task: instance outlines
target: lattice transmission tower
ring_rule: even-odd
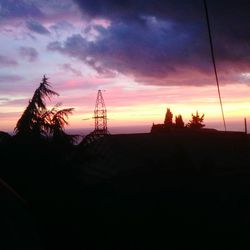
[[[95,128],[94,133],[97,134],[102,135],[107,134],[109,133],[107,127],[107,111],[105,105],[104,98],[103,98],[101,90],[98,90],[96,101],[96,103],[94,113],[95,124]]]

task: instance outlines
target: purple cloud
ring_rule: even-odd
[[[169,1],[161,0],[157,1],[151,0],[146,1],[138,0],[119,1],[109,0],[74,0],[79,6],[82,12],[96,18],[100,17],[108,19],[115,25],[125,24],[130,25],[137,24],[137,29],[146,29],[150,37],[151,33],[147,28],[148,22],[160,20],[171,22],[177,34],[185,32],[186,35],[193,36],[194,43],[187,44],[190,48],[200,43],[208,43],[208,39],[207,34],[203,1],[197,0],[167,0]],[[243,61],[248,62],[250,57],[250,50],[248,43],[250,36],[250,18],[249,13],[250,5],[250,1],[242,0],[238,1],[230,0],[226,0],[214,1],[208,1],[208,8],[210,16],[216,54],[219,60]],[[170,33],[174,41],[176,34]],[[189,52],[187,48],[187,54]]]
[[[0,75],[0,82],[3,83],[9,83],[19,81],[23,79],[21,76],[15,75]],[[0,84],[3,85],[5,84]]]
[[[40,9],[37,7],[35,2],[31,1],[20,0],[16,1],[10,0],[0,0],[0,9],[1,13],[0,17],[0,21],[4,21],[7,19],[24,18],[28,18],[34,16],[38,18],[42,17],[43,15]]]
[[[28,18],[35,18],[40,20],[52,15],[58,14],[58,13],[67,15],[67,13],[71,13],[76,10],[73,7],[76,5],[72,2],[74,1],[64,0],[42,0],[44,1],[36,0],[31,0],[33,1],[25,0],[17,0],[19,1],[11,0],[0,0],[1,13],[0,17],[0,21],[3,21],[7,19]]]
[[[72,67],[71,64],[65,63],[66,64],[62,64],[61,67],[63,70],[69,71],[73,73],[74,75],[78,76],[82,76],[82,75],[81,71],[78,70]]]
[[[17,66],[18,64],[18,62],[17,61],[2,55],[0,55],[0,67],[6,67]]]
[[[71,30],[75,27],[72,24],[66,21],[61,21],[59,22],[58,22],[50,26],[50,29],[55,31],[57,33],[62,32],[60,31]]]
[[[48,44],[48,49],[56,51],[81,60],[94,68],[100,74],[117,72],[134,77],[139,82],[156,85],[178,85],[182,84],[205,85],[211,82],[212,67],[204,8],[202,1],[195,0],[179,1],[174,0],[164,1],[145,1],[137,0],[133,1],[95,0],[87,1],[75,0],[83,13],[91,18],[103,18],[110,21],[110,26],[106,28],[99,25],[92,25],[91,29],[98,34],[94,40],[90,41],[86,38],[86,34],[76,34],[69,37],[62,43],[56,42]],[[221,0],[222,1],[209,1],[209,6],[217,65],[220,76],[229,84],[230,78],[238,80],[236,76],[248,69],[250,57],[250,48],[247,41],[250,41],[250,17],[248,11],[250,7],[250,1],[242,1],[238,2]],[[223,8],[223,12],[218,11]]]
[[[35,48],[31,47],[23,47],[23,46],[19,48],[19,52],[22,57],[26,59],[30,62],[32,62],[36,61],[38,57],[38,53]]]
[[[170,75],[177,74],[182,70],[193,69],[195,66],[199,71],[207,73],[210,62],[204,62],[204,56],[209,56],[208,51],[202,44],[195,44],[194,37],[190,35],[184,30],[178,32],[177,25],[166,30],[164,28],[169,25],[160,20],[157,26],[150,24],[142,29],[137,23],[123,24],[112,25],[109,29],[105,29],[99,26],[94,27],[98,30],[100,37],[95,41],[88,42],[81,34],[70,36],[64,43],[55,42],[48,44],[48,49],[61,52],[72,57],[78,58],[94,68],[99,74],[104,75],[119,72],[125,75],[133,76],[137,80],[144,78],[150,85],[149,80],[155,81],[150,84],[163,85],[166,80],[165,78]],[[188,52],[195,56],[185,56],[187,49],[192,50]],[[187,48],[187,46],[192,43],[195,45],[192,48]],[[161,80],[156,82],[156,78]]]
[[[41,24],[38,22],[34,20],[30,20],[26,22],[26,25],[28,29],[34,32],[42,35],[46,35],[50,34],[49,30]]]

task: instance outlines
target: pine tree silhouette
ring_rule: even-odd
[[[191,119],[187,125],[187,127],[195,129],[200,129],[206,125],[204,124],[203,123],[204,117],[204,113],[201,117],[198,112],[199,111],[196,111],[196,115],[192,114],[192,121]]]
[[[175,117],[175,127],[178,128],[184,128],[184,122],[181,115],[179,115]]]
[[[18,121],[14,130],[17,135],[23,135],[28,136],[26,135],[32,136],[39,137],[44,134],[46,134],[46,130],[48,129],[48,125],[45,118],[47,110],[45,100],[46,98],[50,99],[53,95],[57,95],[58,97],[58,93],[55,92],[50,89],[50,85],[48,83],[48,79],[44,74],[42,81],[39,86],[35,91],[31,100],[30,100],[28,105],[23,113],[21,117]]]
[[[67,119],[68,115],[72,114],[73,108],[69,108],[60,110],[58,108],[60,104],[55,105],[51,110],[48,110],[46,106],[46,99],[50,100],[52,96],[58,96],[59,94],[52,90],[48,82],[48,78],[44,74],[42,81],[39,86],[35,91],[31,100],[23,113],[21,117],[18,121],[14,131],[15,131],[16,135],[25,138],[28,136],[34,138],[38,138],[51,136],[55,142],[60,140],[71,143],[75,142],[76,136],[72,136],[65,133],[64,130],[65,125],[68,125]]]
[[[172,122],[173,116],[173,115],[169,108],[167,108],[167,109],[164,122],[164,126],[168,128],[172,127],[173,125],[173,120]]]

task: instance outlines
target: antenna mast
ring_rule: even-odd
[[[107,112],[102,94],[101,90],[98,90],[96,101],[95,109],[94,112],[95,126],[94,134],[103,135],[104,135],[108,134],[107,125]]]

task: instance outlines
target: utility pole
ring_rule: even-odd
[[[245,117],[244,120],[244,124],[245,130],[245,134],[247,134],[247,121]]]

